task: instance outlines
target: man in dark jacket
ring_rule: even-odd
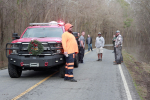
[[[92,48],[92,39],[89,34],[88,37],[86,40],[86,44],[88,44],[88,50],[89,52],[91,48],[91,51],[93,51]]]

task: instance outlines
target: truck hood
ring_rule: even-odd
[[[56,37],[49,37],[45,38],[22,38],[12,41],[12,43],[23,42],[30,42],[32,40],[36,40],[42,42],[61,42],[62,38]]]

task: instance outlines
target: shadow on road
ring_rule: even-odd
[[[40,78],[38,77],[44,78],[52,74],[57,71],[59,70],[53,69],[49,69],[45,71],[36,71],[30,70],[32,71],[28,70],[24,71],[23,72],[20,78]],[[51,77],[59,77],[59,72],[53,76]]]

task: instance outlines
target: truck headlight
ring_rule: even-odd
[[[58,52],[60,55],[61,51],[62,50],[57,50],[57,54]]]
[[[62,47],[62,44],[55,44],[55,47]]]
[[[16,50],[12,50],[12,54],[18,54],[18,51]],[[17,48],[18,46],[19,45],[14,45],[16,44],[12,45],[12,48]]]

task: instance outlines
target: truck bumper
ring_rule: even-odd
[[[8,58],[9,63],[10,63],[19,67],[28,68],[28,67],[31,68],[38,68],[36,67],[40,68],[38,67],[43,68],[50,68],[55,66],[60,65],[65,63],[65,58],[63,54],[60,55],[46,56],[39,57],[41,56],[30,56],[24,57],[26,56],[13,55],[9,55]]]

